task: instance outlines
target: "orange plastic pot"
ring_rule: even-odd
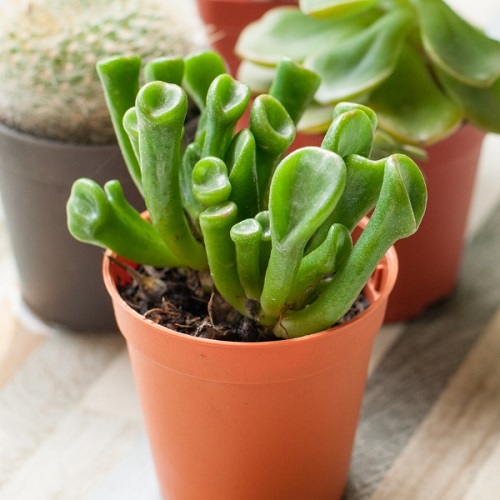
[[[122,271],[105,257],[103,265],[104,280],[112,300],[118,325],[126,340],[163,498],[177,500],[340,499],[345,486],[373,340],[383,321],[387,300],[397,276],[397,257],[393,247],[385,256],[365,289],[371,305],[354,320],[323,332],[301,338],[270,342],[244,344],[195,338],[158,326],[129,308],[117,293],[116,282],[123,278]]]
[[[287,5],[297,5],[297,1],[287,0],[197,0],[198,11],[202,20],[207,27],[211,36],[211,41],[212,48],[219,52],[223,56],[229,67],[231,73],[235,75],[240,63],[240,60],[233,51],[240,33],[248,24],[260,18],[264,13],[272,8]]]
[[[396,245],[400,267],[397,281],[389,302],[386,315],[386,322],[404,321],[418,316],[424,312],[427,307],[449,297],[457,284],[464,244],[465,233],[481,150],[485,132],[466,124],[453,135],[427,148],[428,160],[418,162],[426,180],[428,192],[428,202],[425,216],[417,233],[406,239],[398,241]]]

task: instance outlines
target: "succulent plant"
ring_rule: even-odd
[[[185,2],[149,0],[35,0],[34,1],[4,2],[0,9],[0,121],[9,126],[35,136],[68,142],[97,144],[115,142],[114,133],[95,65],[100,58],[128,52],[141,55],[145,62],[159,55],[178,54],[185,55],[206,45],[205,33],[195,11]]]
[[[266,92],[273,77],[274,68],[283,57],[289,57],[320,74],[322,81],[313,105],[299,126],[306,131],[325,131],[331,121],[332,109],[338,101],[349,100],[368,105],[377,113],[380,128],[399,141],[426,147],[453,133],[466,120],[486,131],[500,132],[500,43],[466,21],[443,0],[300,0],[298,8],[288,7],[272,9],[242,32],[235,50],[243,60],[238,77],[258,92]]]
[[[342,103],[334,109],[334,118],[321,147],[305,147],[285,155],[295,136],[295,125],[320,84],[316,74],[287,59],[278,64],[276,79],[268,95],[259,95],[251,105],[249,128],[235,129],[250,103],[250,89],[226,73],[221,57],[214,53],[204,52],[181,59],[152,61],[145,67],[151,80],[139,89],[139,58],[119,57],[101,61],[98,66],[118,135],[129,167],[145,198],[151,224],[126,202],[119,181],[110,181],[103,188],[89,178],[75,181],[67,207],[69,231],[79,240],[111,249],[124,258],[158,267],[179,267],[210,275],[219,294],[242,315],[265,325],[278,337],[294,337],[327,329],[348,311],[391,244],[416,232],[426,207],[426,186],[420,171],[412,159],[400,153],[375,161],[369,159],[377,120],[373,111],[362,105]],[[182,139],[187,103],[186,90],[202,109],[195,140],[183,152]],[[373,209],[370,219],[354,245],[350,235],[362,218]],[[175,85],[157,78],[175,75]]]

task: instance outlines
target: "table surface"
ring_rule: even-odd
[[[500,500],[500,287],[500,267],[498,261],[500,242],[500,136],[490,135],[485,140],[467,233],[467,246],[458,287],[449,301],[433,308],[417,320],[383,327],[376,339],[345,499],[418,500]],[[2,213],[0,215],[0,500],[88,499],[155,500],[160,498],[125,344],[119,334],[78,334],[53,330],[28,313],[18,295],[17,275]],[[481,23],[487,18],[488,2],[474,1],[475,10],[464,2],[457,2]]]

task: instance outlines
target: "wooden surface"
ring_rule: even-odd
[[[451,300],[432,309],[416,321],[384,327],[377,337],[353,457],[346,499],[409,500],[500,500],[500,137],[491,135],[485,141],[468,232],[468,243],[459,284]],[[156,500],[160,498],[124,341],[119,334],[78,334],[53,330],[30,315],[18,297],[17,277],[2,214],[0,214],[0,500],[96,499],[103,500]],[[481,20],[487,19],[490,0],[459,4]]]

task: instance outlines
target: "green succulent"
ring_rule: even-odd
[[[450,135],[466,120],[486,131],[500,133],[500,42],[491,38],[461,17],[443,0],[300,0],[299,7],[283,7],[270,10],[263,17],[246,28],[238,40],[236,51],[244,61],[240,68],[239,78],[257,92],[266,92],[273,78],[274,69],[282,57],[289,57],[319,74],[322,80],[313,104],[299,125],[300,129],[311,132],[325,131],[331,121],[332,110],[337,102],[348,100],[365,104],[377,113],[380,129],[399,141],[420,146],[428,146]]]
[[[279,63],[271,94],[260,95],[250,104],[250,88],[226,74],[220,55],[207,51],[179,59],[161,59],[147,64],[148,83],[139,88],[141,62],[138,57],[115,57],[97,64],[117,133],[129,169],[144,197],[150,223],[128,204],[118,181],[109,181],[103,188],[87,178],[74,183],[67,208],[69,229],[76,239],[110,249],[130,260],[159,267],[177,267],[210,274],[217,292],[239,313],[263,324],[278,337],[294,337],[321,331],[337,322],[350,308],[392,243],[417,231],[426,207],[426,187],[420,170],[410,158],[399,153],[377,161],[369,160],[377,121],[374,111],[362,105],[342,103],[334,108],[334,118],[321,147],[306,147],[286,154],[295,137],[296,124],[319,86],[318,75],[287,59]],[[184,150],[182,143],[188,96],[200,106],[201,115],[195,138]],[[369,221],[354,245],[350,235],[360,220],[373,210]],[[238,131],[238,124],[249,107],[249,126]]]
[[[95,65],[99,59],[130,51],[147,61],[160,55],[187,54],[206,45],[204,31],[195,13],[173,1],[145,0],[40,0],[25,2],[4,2],[0,10],[0,122],[21,131],[40,137],[75,143],[110,143],[116,140]]]

